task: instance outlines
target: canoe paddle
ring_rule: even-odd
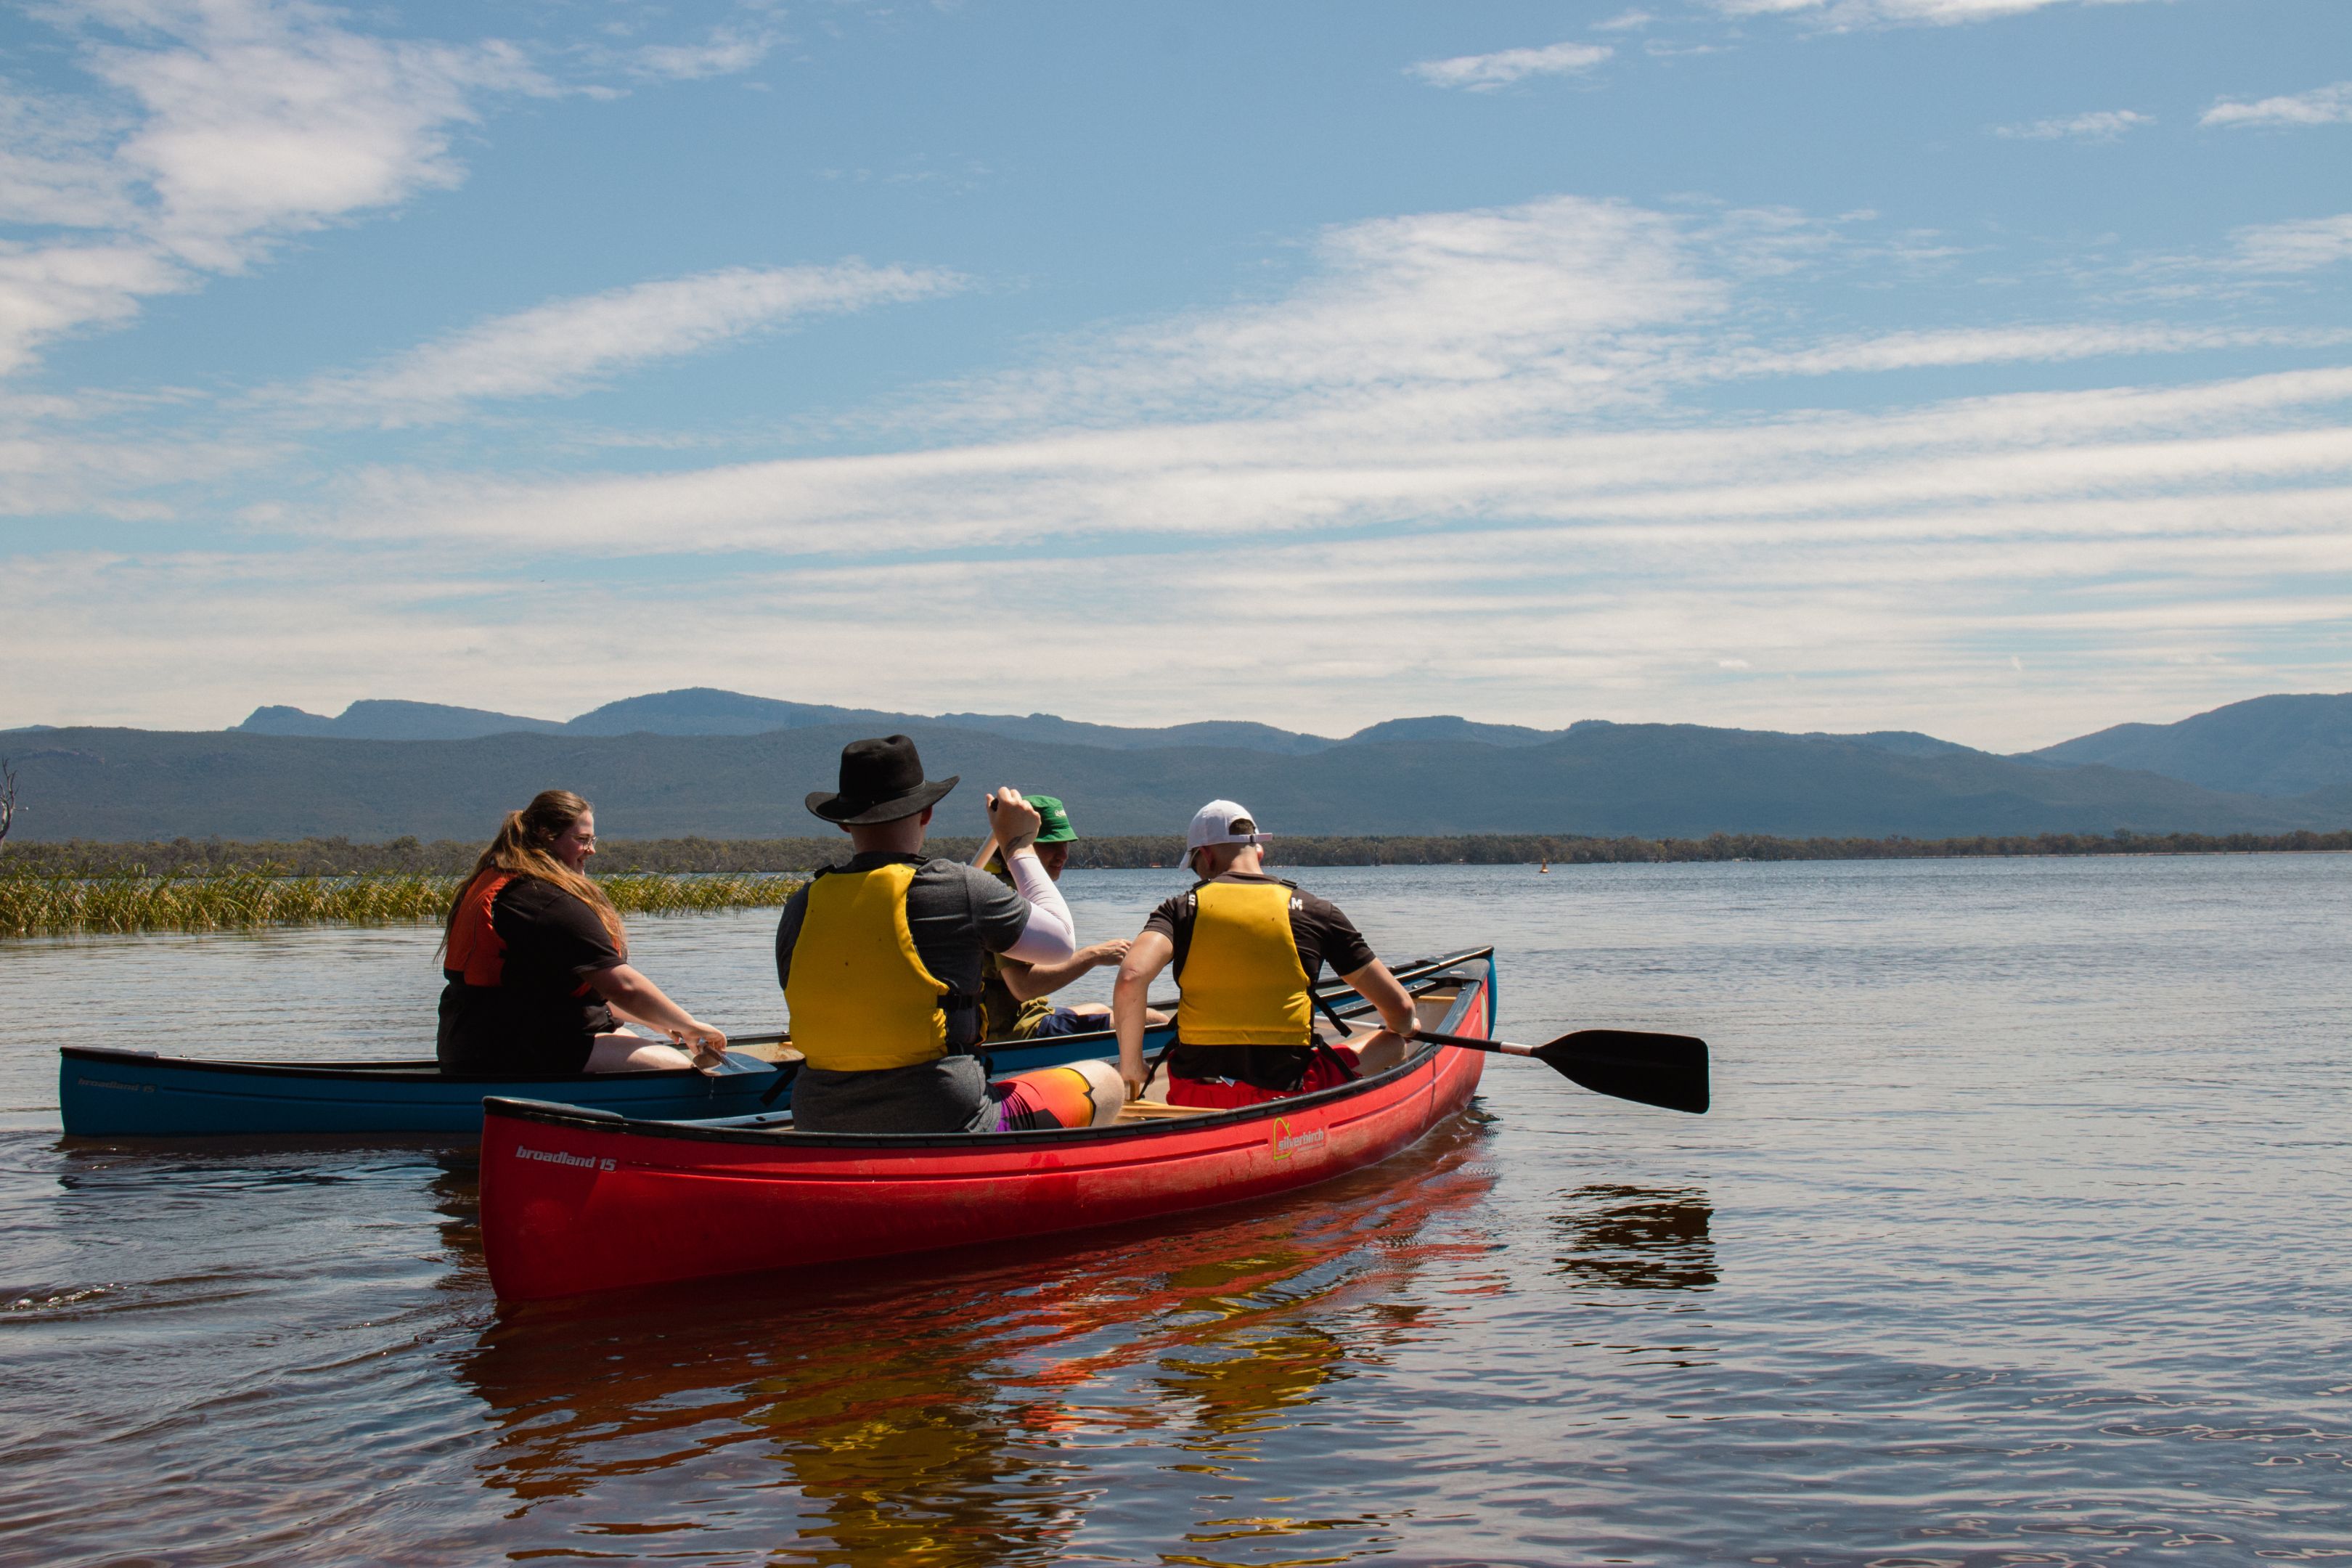
[[[1449,1047],[1533,1058],[1588,1089],[1611,1097],[1702,1115],[1709,1109],[1708,1062],[1706,1043],[1695,1037],[1656,1033],[1603,1029],[1575,1030],[1538,1047],[1415,1028],[1412,1038]],[[1313,992],[1313,998],[1343,1038],[1353,1031],[1327,997]]]
[[[1610,1029],[1578,1029],[1537,1047],[1416,1029],[1412,1038],[1454,1047],[1532,1058],[1593,1092],[1679,1111],[1703,1115],[1710,1106],[1706,1045],[1698,1038],[1676,1035]]]

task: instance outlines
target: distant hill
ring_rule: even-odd
[[[287,706],[266,706],[256,710],[235,731],[256,734],[400,740],[452,740],[521,731],[555,732],[565,728],[562,723],[467,708],[394,700],[371,700],[353,702],[339,717],[328,718]]]
[[[1057,744],[1098,746],[1127,751],[1192,745],[1244,749],[1283,754],[1301,754],[1326,750],[1340,742],[1324,737],[1295,732],[1247,721],[1205,721],[1157,728],[1127,728],[1072,721],[1040,712],[1024,717],[950,712],[929,721],[981,730],[1012,738]]]
[[[1222,795],[1245,801],[1276,835],[1532,832],[1686,837],[1722,829],[1787,836],[1941,837],[2052,831],[2275,831],[2346,826],[2352,798],[2292,800],[2217,793],[2182,782],[2101,766],[2052,767],[1960,749],[1917,756],[1852,738],[1815,738],[1683,726],[1586,723],[1539,745],[1433,741],[1359,742],[1303,754],[1198,745],[1144,749],[1059,745],[932,722],[908,722],[933,774],[961,773],[965,784],[943,803],[937,832],[979,832],[982,789],[1000,782],[1061,795],[1083,834],[1174,832],[1202,801]],[[772,837],[813,831],[801,795],[833,784],[840,746],[873,726],[838,723],[725,737],[515,733],[458,741],[368,741],[236,732],[179,733],[82,729],[45,731],[15,754],[24,807],[16,830],[28,839],[221,837],[486,838],[500,815],[551,784],[578,789],[598,804],[601,830],[616,837]]]
[[[960,713],[933,717],[894,711],[794,702],[705,688],[692,688],[620,700],[563,722],[441,704],[375,700],[355,702],[331,719],[287,706],[263,706],[228,732],[367,740],[463,740],[503,733],[743,735],[846,723],[875,731],[899,731],[924,723],[946,723],[1032,741],[1129,749],[1184,745],[1223,745],[1289,754],[1323,750],[1342,742],[1249,721],[1213,721],[1155,728],[1128,728],[1076,721],[1040,712],[1024,716]]]
[[[1807,733],[1802,739],[1844,741],[1907,755],[1928,756],[1974,752],[1972,748],[1916,731],[1874,731],[1856,734],[1840,735],[1816,731]]]
[[[908,721],[911,716],[878,710],[794,702],[705,688],[691,688],[622,700],[583,713],[558,728],[568,733],[608,736],[638,733],[681,735],[745,735],[831,724],[896,725]]]
[[[2303,795],[2329,786],[2352,784],[2352,694],[2334,695],[2273,695],[2234,703],[2169,724],[2125,723],[2025,754],[2026,759],[2070,766],[2091,763],[2150,772],[2216,790],[2282,797]]]
[[[1384,721],[1358,731],[1348,738],[1347,743],[1370,744],[1394,742],[1468,742],[1504,746],[1538,745],[1566,735],[1567,731],[1547,731],[1519,726],[1475,722],[1455,716],[1430,716]]]

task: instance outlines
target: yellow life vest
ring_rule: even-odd
[[[1189,1046],[1263,1045],[1305,1047],[1312,1043],[1311,982],[1302,964],[1288,915],[1294,889],[1286,883],[1207,882],[1194,889],[1196,912],[1184,963],[1177,976],[1181,994],[1177,1017],[1177,1037]]]
[[[899,861],[862,871],[822,871],[810,886],[803,924],[793,950],[786,995],[793,1043],[813,1068],[841,1071],[876,1070],[914,1065],[945,1057],[948,1024],[941,1002],[950,988],[929,973],[917,952],[907,914],[908,893],[918,867]]]

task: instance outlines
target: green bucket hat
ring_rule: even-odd
[[[1051,795],[1029,795],[1024,797],[1029,805],[1040,814],[1041,826],[1034,842],[1041,845],[1074,842],[1077,837],[1071,825],[1066,809],[1061,800]]]

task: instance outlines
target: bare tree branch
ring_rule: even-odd
[[[0,841],[5,841],[12,823],[16,807],[17,778],[6,759],[0,759]]]

